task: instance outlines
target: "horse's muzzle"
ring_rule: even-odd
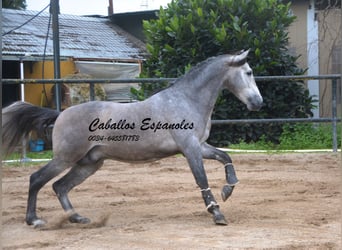
[[[248,110],[253,111],[259,111],[262,107],[264,105],[263,100],[261,96],[253,96],[253,97],[248,99],[248,101],[247,106]]]

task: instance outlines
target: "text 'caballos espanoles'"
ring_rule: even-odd
[[[100,118],[96,118],[89,124],[89,132],[93,132],[101,130],[132,130],[139,129],[143,131],[147,131],[152,130],[150,131],[156,132],[159,130],[190,130],[194,128],[194,122],[188,122],[184,119],[178,122],[171,122],[153,121],[152,118],[146,118],[142,120],[138,123],[134,122],[130,122],[125,119],[121,119],[117,121],[115,121],[111,118],[106,121],[102,121]]]

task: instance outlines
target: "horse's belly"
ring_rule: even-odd
[[[153,161],[173,155],[179,152],[175,147],[171,147],[167,148],[163,147],[154,147],[141,145],[135,144],[137,145],[127,144],[120,145],[103,145],[102,147],[105,153],[105,158],[114,159],[127,162],[146,162]]]

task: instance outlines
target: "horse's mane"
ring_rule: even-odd
[[[173,84],[173,85],[180,81],[184,80],[186,78],[193,77],[199,74],[206,65],[211,63],[213,61],[219,57],[220,56],[212,56],[214,57],[210,57],[203,61],[197,64],[191,68],[188,72],[184,74],[176,80]]]
[[[198,63],[194,66],[187,72],[173,81],[169,83],[169,84],[166,88],[160,89],[156,91],[151,95],[153,95],[161,91],[165,90],[174,86],[188,78],[192,79],[199,75],[203,70],[204,67],[211,63],[215,60],[221,57],[228,56],[232,56],[241,54],[243,51],[244,50],[240,51],[237,51],[231,52],[228,54],[224,54],[210,57],[205,60]],[[241,63],[244,64],[245,62]],[[240,65],[235,65],[238,66]]]
[[[228,53],[210,57],[203,61],[197,64],[193,67],[186,73],[181,77],[194,74],[198,74],[200,71],[205,65],[210,63],[216,59],[220,58],[221,57],[227,57],[225,56],[231,57],[242,54],[244,51],[245,50],[240,50],[238,51],[232,51]],[[239,66],[243,65],[246,61],[247,60],[243,60],[232,64],[235,66]]]
[[[152,92],[151,96],[153,96],[153,95],[177,85],[177,83],[182,82],[185,78],[192,77],[194,76],[192,75],[197,75],[201,70],[204,66],[212,61],[218,57],[216,56],[212,56],[214,57],[210,57],[203,61],[198,63],[194,66],[187,72],[173,81],[169,82],[169,84],[167,87],[159,89],[153,92]]]

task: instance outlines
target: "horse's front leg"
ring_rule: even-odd
[[[208,182],[203,163],[202,156],[201,151],[200,153],[200,148],[196,149],[196,148],[189,147],[183,152],[188,162],[197,184],[200,187],[203,199],[205,203],[208,212],[213,214],[213,218],[215,223],[219,225],[227,225],[227,221],[225,219],[224,215],[220,212],[219,207],[209,187]]]
[[[205,143],[201,146],[203,158],[208,159],[214,159],[219,161],[224,164],[227,184],[223,186],[221,194],[223,201],[226,201],[231,195],[234,189],[235,185],[239,182],[236,176],[236,174],[233,166],[232,161],[228,154],[206,143]]]

